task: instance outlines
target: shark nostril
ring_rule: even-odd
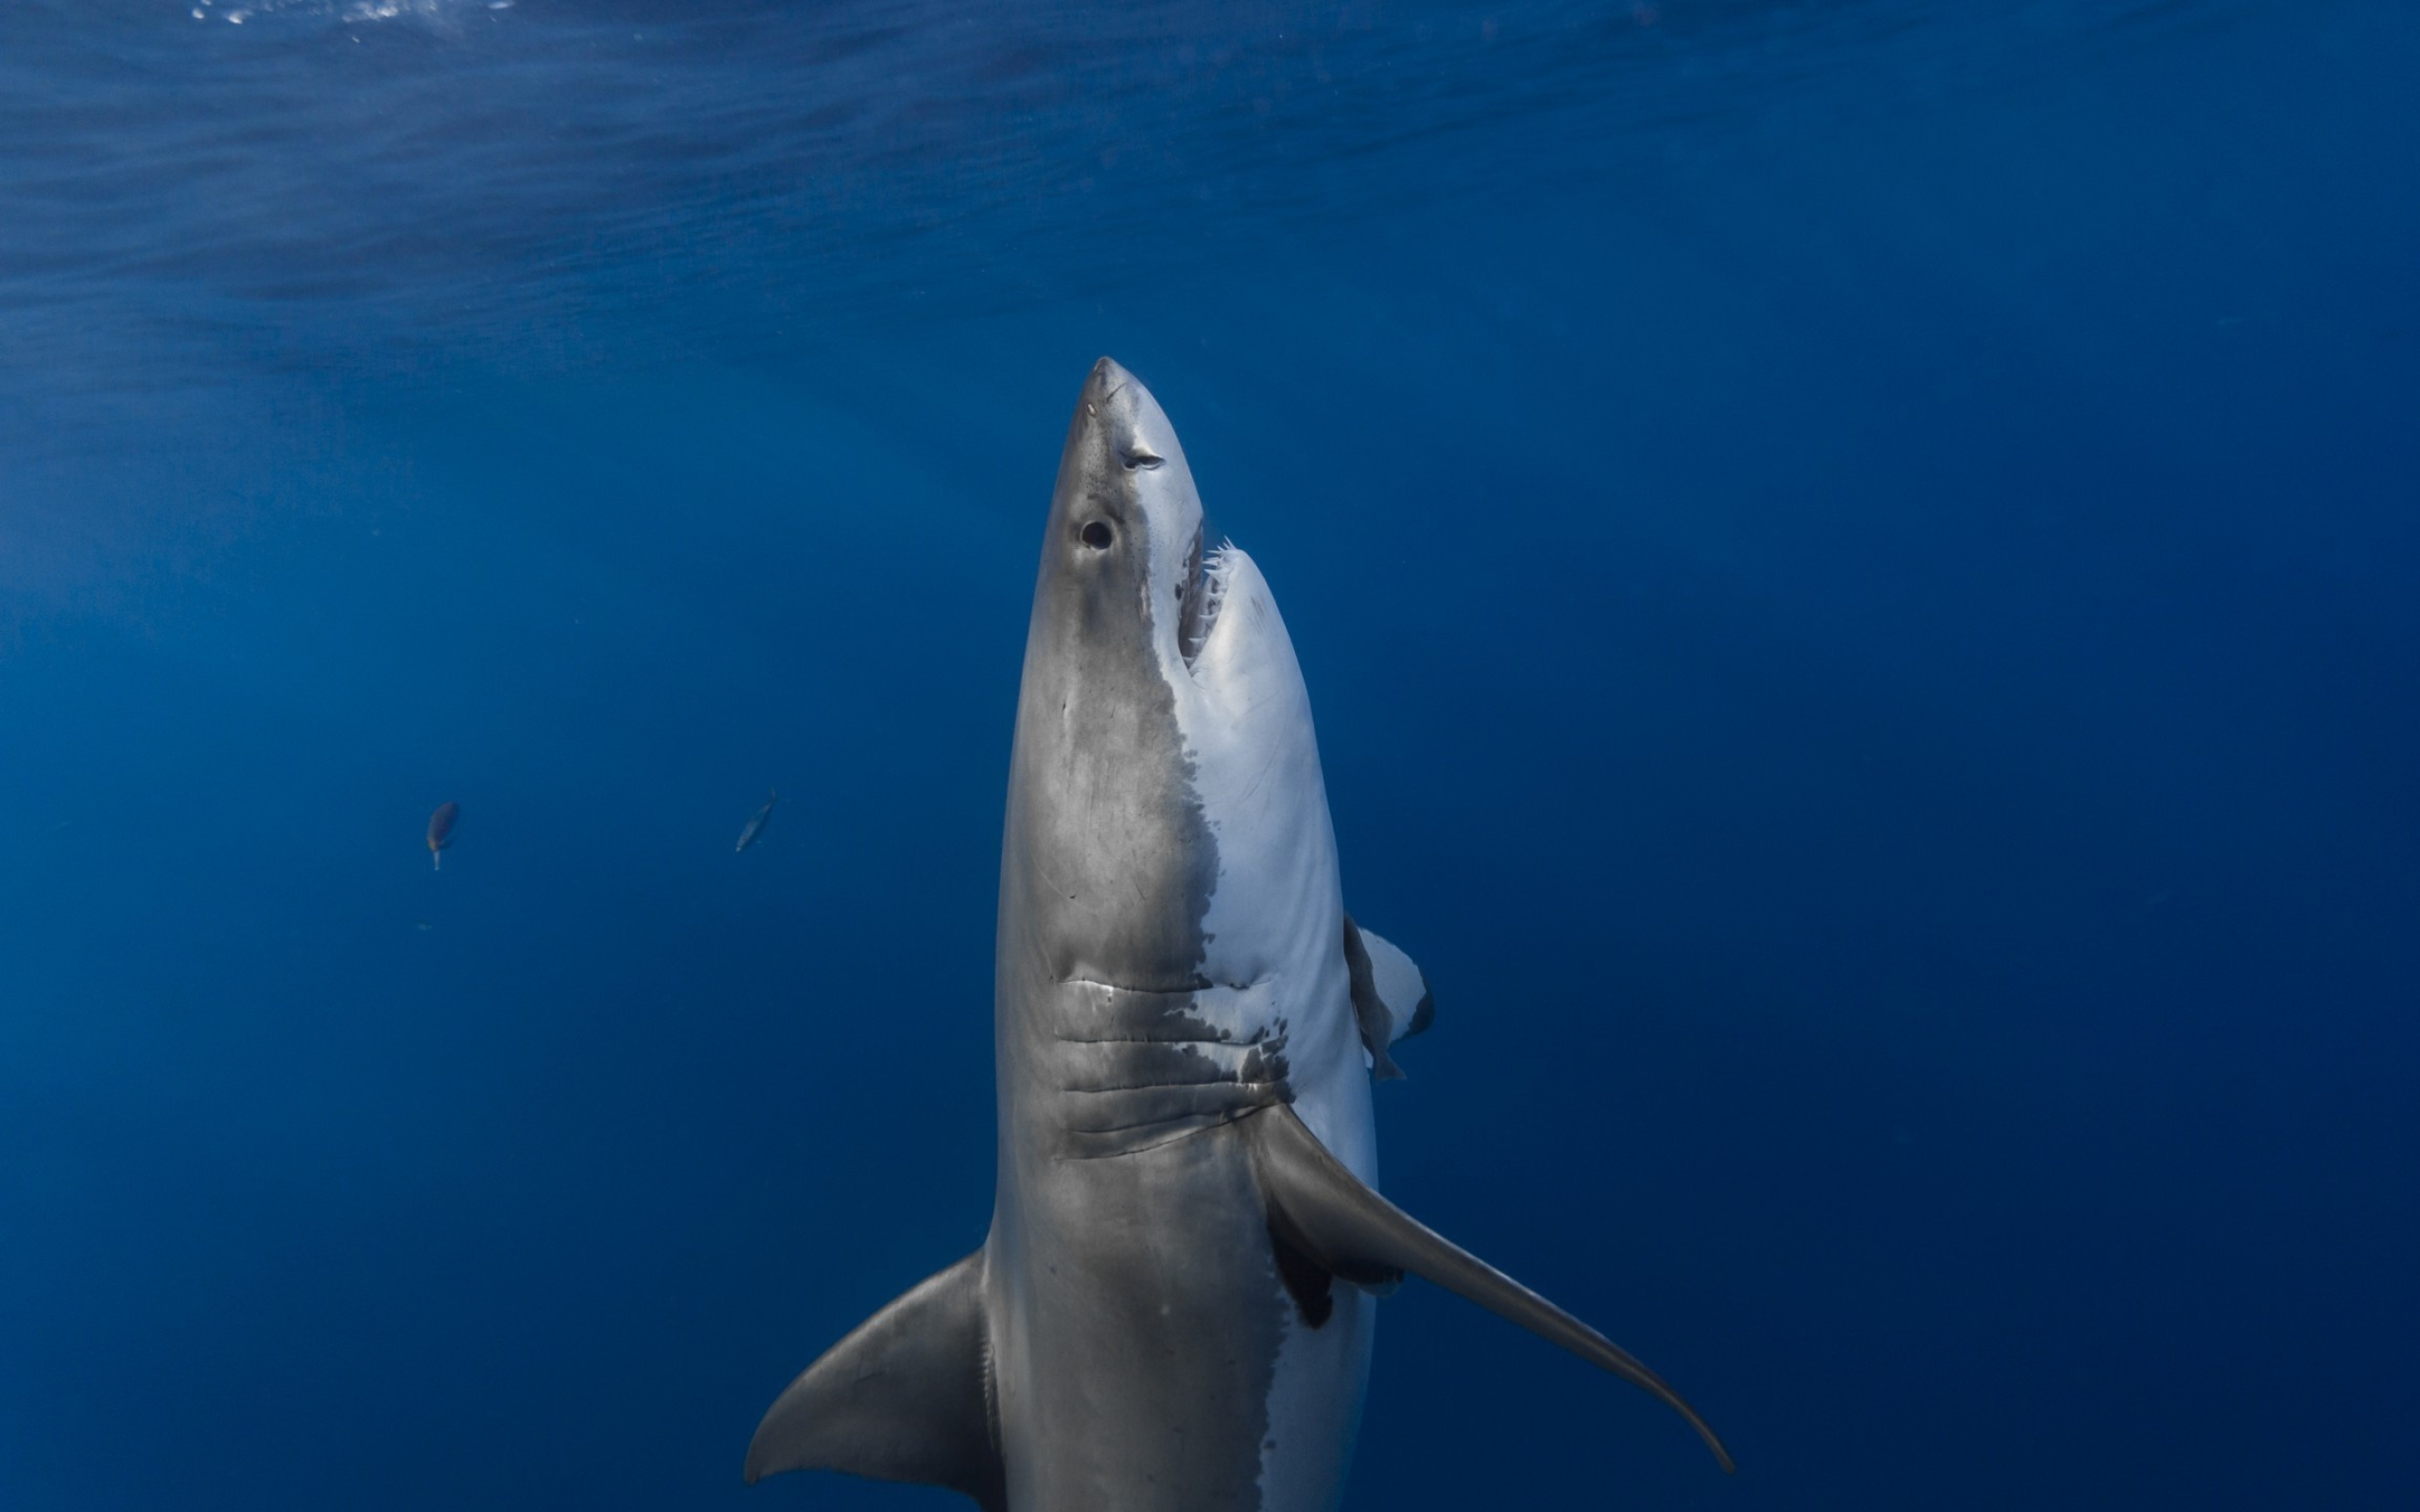
[[[1085,544],[1097,550],[1105,550],[1112,544],[1113,533],[1107,523],[1096,520],[1085,524],[1080,532],[1081,538]]]
[[[1126,455],[1124,465],[1128,471],[1158,469],[1166,459],[1143,447],[1139,446]]]

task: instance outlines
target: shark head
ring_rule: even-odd
[[[1202,512],[1200,496],[1174,428],[1154,397],[1132,374],[1104,356],[1088,375],[1069,427],[1041,565],[1036,600],[1081,613],[1078,631],[1101,642],[1115,656],[1146,648],[1162,669],[1184,662],[1207,627],[1202,582]]]
[[[1044,952],[1051,971],[1167,990],[1260,981],[1305,948],[1337,939],[1341,923],[1333,843],[1305,686],[1274,596],[1250,556],[1229,545],[1205,552],[1201,501],[1172,423],[1142,382],[1105,357],[1088,374],[1071,421],[1044,542],[1029,632],[1011,784],[1009,857],[1026,857]],[[1236,1032],[1251,1032],[1253,1014],[1239,1007]]]
[[[1192,789],[1168,665],[1184,666],[1180,644],[1186,558],[1199,551],[1201,507],[1174,430],[1148,389],[1106,358],[1088,374],[1071,419],[1040,554],[1018,711],[1003,851],[1002,926],[1027,934],[1036,971],[1057,981],[1089,980],[1152,991],[1187,991],[1199,978],[1201,919],[1216,874],[1216,851]]]
[[[1107,600],[1124,600],[1104,619],[1131,610],[1134,626],[1102,628],[1141,630],[1191,738],[1213,730],[1236,737],[1264,711],[1270,682],[1300,688],[1299,665],[1266,583],[1249,556],[1229,542],[1205,551],[1204,516],[1199,491],[1173,425],[1147,387],[1114,360],[1103,357],[1089,375],[1069,432],[1054,510],[1053,534],[1065,544],[1057,565],[1072,574],[1088,574]],[[1222,612],[1232,599],[1248,611],[1230,618]],[[1046,578],[1053,564],[1046,550],[1044,570]]]

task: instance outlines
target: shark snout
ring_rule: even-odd
[[[1104,462],[1130,472],[1158,470],[1178,455],[1173,426],[1149,388],[1128,369],[1105,355],[1093,366],[1083,391],[1082,406],[1098,444],[1106,454]]]
[[[1095,363],[1082,390],[1081,408],[1099,441],[1112,451],[1122,454],[1136,426],[1138,405],[1153,408],[1149,390],[1127,369],[1105,355]]]
[[[1105,401],[1124,387],[1134,382],[1132,375],[1113,358],[1104,355],[1096,362],[1089,375],[1084,397],[1090,402]]]

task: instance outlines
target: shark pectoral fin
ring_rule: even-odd
[[[1425,1031],[1434,1019],[1433,1000],[1425,974],[1407,954],[1373,932],[1359,928],[1348,914],[1344,921],[1343,941],[1355,1012],[1375,1077],[1383,1082],[1405,1076],[1389,1053],[1392,1041]]]
[[[1703,1439],[1727,1473],[1736,1468],[1728,1452],[1705,1421],[1652,1370],[1582,1322],[1420,1224],[1364,1184],[1324,1147],[1291,1107],[1273,1107],[1245,1119],[1259,1188],[1269,1208],[1270,1229],[1315,1262],[1349,1280],[1377,1281],[1395,1274],[1413,1274],[1461,1296],[1647,1390],[1677,1411]]]
[[[979,1250],[898,1297],[828,1350],[779,1397],[759,1424],[747,1454],[744,1478],[752,1484],[769,1474],[805,1469],[832,1469],[871,1478],[942,1486],[968,1495],[989,1512],[1005,1508],[1005,1478],[987,1379],[988,1339],[983,1297],[984,1252]]]

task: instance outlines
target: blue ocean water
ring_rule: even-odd
[[[1038,531],[1077,385],[1104,352],[1148,380],[1179,426],[1213,517],[1270,576],[1311,681],[1352,909],[1424,963],[1441,1013],[1378,1101],[1388,1190],[1409,1209],[1605,1328],[1685,1391],[1738,1453],[1733,1481],[1653,1402],[1448,1296],[1413,1285],[1387,1303],[1350,1507],[2379,1507],[2420,1503],[2420,11],[2356,0],[1042,5],[13,0],[0,18],[0,1508],[946,1507],[944,1493],[823,1477],[739,1486],[740,1451],[778,1388],[864,1314],[981,1240],[994,1177],[989,966],[1003,781]],[[439,873],[422,826],[449,799],[463,817]],[[759,845],[732,844],[769,786],[786,796]]]

